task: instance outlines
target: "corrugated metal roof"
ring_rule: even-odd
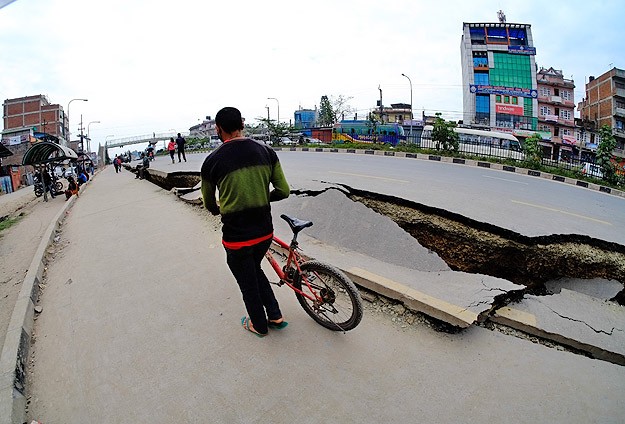
[[[13,155],[13,153],[2,144],[0,142],[0,158],[7,157]]]
[[[76,160],[78,157],[75,151],[71,149],[52,142],[43,141],[32,144],[34,145],[25,153],[22,161],[22,165],[33,165],[43,163],[47,163],[56,161],[60,161],[68,159],[72,159]]]

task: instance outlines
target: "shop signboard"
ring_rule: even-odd
[[[512,46],[508,46],[508,52],[512,54],[534,55],[536,54],[536,48],[534,47],[522,46],[518,46],[510,45]]]
[[[480,85],[470,84],[470,92],[474,94],[495,94],[531,98],[538,99],[538,91],[534,89],[530,89],[515,87],[498,86],[486,85]]]
[[[514,115],[523,116],[524,114],[524,110],[523,106],[516,105],[502,104],[497,103],[496,106],[496,113],[506,114],[510,115]]]

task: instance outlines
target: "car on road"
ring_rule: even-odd
[[[596,164],[589,163],[587,162],[582,166],[581,171],[580,171],[582,175],[601,179],[603,178],[603,173],[600,166]]]
[[[280,144],[287,145],[291,145],[296,144],[294,141],[287,137],[281,137],[278,143]]]

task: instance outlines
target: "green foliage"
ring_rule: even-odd
[[[274,120],[270,120],[265,118],[259,118],[257,119],[263,123],[264,127],[268,129],[270,137],[275,140],[279,140],[281,137],[285,137],[290,133],[294,132],[294,128],[290,125],[286,123],[281,122],[279,123]]]
[[[321,96],[320,105],[319,117],[318,122],[320,126],[332,126],[335,122],[335,116],[333,108],[327,96]]]
[[[5,230],[9,228],[15,224],[20,221],[20,220],[24,215],[22,212],[21,214],[15,217],[5,217],[5,219],[0,220],[0,232]]]
[[[527,138],[524,143],[523,147],[523,151],[525,155],[527,164],[531,169],[535,169],[540,167],[542,156],[542,152],[539,143],[543,138],[538,134],[533,134],[532,136]]]
[[[441,147],[444,152],[457,152],[459,148],[459,135],[454,130],[456,123],[446,121],[441,117],[441,113],[436,113],[436,118],[432,132],[432,140],[436,142],[437,148]]]
[[[618,180],[616,172],[616,167],[613,161],[613,151],[616,146],[616,140],[612,133],[611,127],[604,125],[599,130],[600,141],[596,153],[596,162],[602,169],[604,180],[614,184]]]

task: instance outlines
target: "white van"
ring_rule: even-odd
[[[600,166],[595,164],[589,163],[584,163],[583,167],[582,165],[581,171],[582,175],[601,179],[603,178],[603,174]]]

